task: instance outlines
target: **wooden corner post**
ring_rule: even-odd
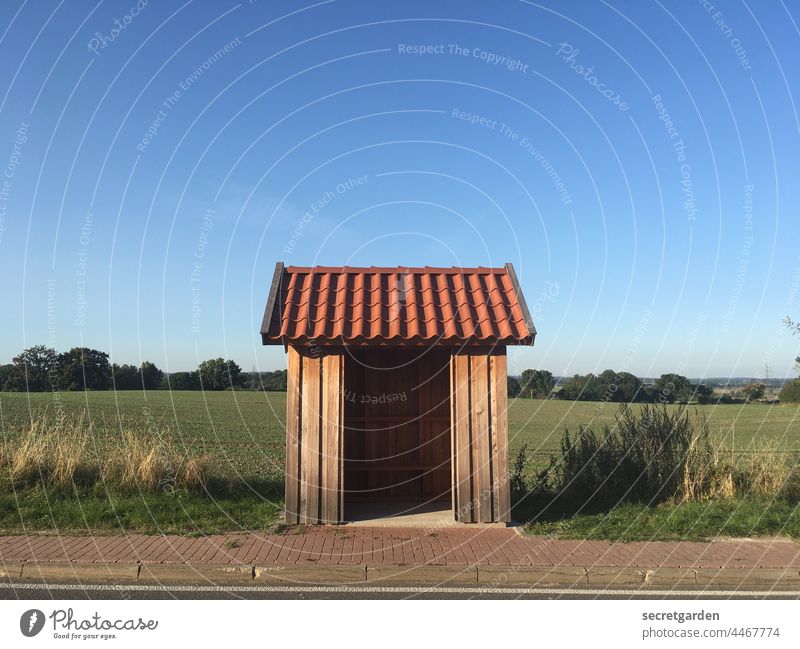
[[[454,518],[461,522],[507,522],[511,521],[508,445],[507,390],[507,370],[505,347],[489,349],[465,348],[451,355],[451,424]]]
[[[341,352],[300,347],[288,346],[288,357],[286,439],[286,467],[285,500],[286,522],[292,524],[340,523],[343,519],[343,393],[344,357]]]

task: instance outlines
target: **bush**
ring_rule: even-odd
[[[605,427],[599,436],[590,429],[580,429],[574,440],[567,429],[562,440],[562,460],[558,474],[560,492],[571,499],[583,502],[600,501],[608,505],[624,501],[659,503],[679,493],[690,467],[689,462],[704,459],[695,455],[709,452],[707,425],[695,426],[684,408],[672,410],[662,407],[645,405],[637,412],[626,406],[621,406],[614,428]]]
[[[785,383],[779,393],[778,398],[781,402],[794,403],[800,403],[800,379],[795,379],[793,382]]]
[[[610,511],[624,503],[657,504],[668,501],[676,502],[760,498],[776,499],[790,503],[800,503],[800,465],[797,453],[787,452],[773,443],[757,443],[746,453],[733,454],[725,446],[722,439],[711,435],[705,419],[690,416],[686,408],[646,405],[638,409],[622,404],[613,427],[605,426],[600,434],[582,426],[574,436],[566,429],[562,439],[562,455],[551,457],[549,468],[540,472],[535,483],[527,482],[525,474],[525,448],[521,450],[511,472],[511,485],[516,505],[526,500],[525,507],[516,507],[522,521],[543,516],[560,516],[589,511]]]

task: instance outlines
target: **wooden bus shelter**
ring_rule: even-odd
[[[346,522],[349,508],[359,503],[447,504],[459,522],[501,522],[510,520],[506,345],[533,345],[535,330],[511,263],[501,268],[420,268],[288,267],[277,263],[261,328],[262,344],[283,344],[288,354],[285,509],[287,522],[310,524]]]

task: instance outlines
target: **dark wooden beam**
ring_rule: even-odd
[[[276,263],[274,275],[264,313],[260,332],[262,337],[262,345],[271,344],[267,336],[272,319],[274,309],[277,302],[278,293],[279,295],[284,272],[284,263],[280,261]]]
[[[536,334],[536,331],[533,320],[529,311],[523,294],[520,287],[513,265],[510,263],[506,263],[505,268],[508,274],[517,297],[525,318],[525,321],[531,335],[531,345],[533,345]]]

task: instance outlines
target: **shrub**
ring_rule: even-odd
[[[794,403],[800,403],[800,379],[794,379],[796,380],[784,384],[779,393],[778,398],[781,402]]]
[[[599,435],[589,428],[580,428],[574,436],[566,429],[562,441],[562,456],[552,458],[548,487],[552,498],[559,501],[559,510],[575,511],[586,508],[612,508],[625,502],[655,504],[666,501],[695,501],[756,496],[782,499],[791,502],[800,502],[800,469],[797,454],[782,450],[774,443],[759,443],[745,453],[735,455],[726,448],[721,438],[712,436],[704,418],[690,417],[686,408],[671,409],[664,406],[645,405],[638,411],[622,405],[613,427],[605,426]]]
[[[687,460],[692,450],[693,461],[703,462],[702,455],[708,452],[707,426],[696,427],[683,407],[672,410],[662,407],[645,405],[637,412],[624,404],[620,409],[614,428],[604,426],[602,434],[597,436],[591,429],[580,429],[574,440],[566,430],[562,440],[562,460],[559,473],[559,489],[570,498],[588,502],[593,500],[611,504],[623,501],[656,502],[667,500],[679,492],[689,466]]]
[[[527,487],[526,473],[527,461],[527,443],[519,449],[512,465],[509,477],[509,483],[512,503],[517,502],[526,496],[528,490]]]

